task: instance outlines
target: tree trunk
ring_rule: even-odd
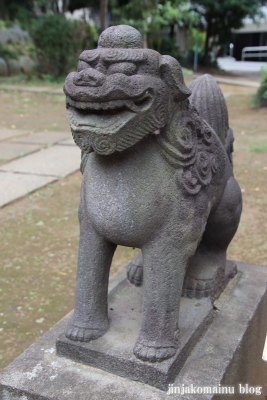
[[[210,17],[207,18],[207,19],[206,40],[205,38],[204,54],[203,59],[204,65],[208,65],[210,63],[209,50],[209,42],[211,37],[212,29],[212,22]]]
[[[107,22],[108,4],[108,0],[101,0],[100,3],[100,16],[101,28],[101,32],[103,32],[107,27]]]
[[[143,39],[143,48],[148,48],[148,42],[147,33],[145,33],[142,35]]]
[[[52,0],[51,4],[52,2],[52,8],[53,12],[58,13],[60,13],[58,5],[58,1],[56,0]]]
[[[62,14],[63,14],[68,11],[69,4],[69,0],[63,0],[62,7]]]
[[[174,32],[175,24],[171,24],[170,27],[169,37],[170,39],[174,39]]]
[[[5,5],[5,0],[0,0],[0,18],[4,20],[6,20],[7,16]]]

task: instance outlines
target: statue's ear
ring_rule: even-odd
[[[174,100],[178,101],[182,101],[186,99],[190,96],[191,92],[187,86],[185,85],[182,72],[181,67],[179,63],[176,59],[172,57],[167,55],[162,55],[164,56],[160,56],[159,65],[161,77],[164,81],[170,88],[173,92]]]

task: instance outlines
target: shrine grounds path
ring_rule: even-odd
[[[0,369],[9,363],[35,340],[73,308],[76,262],[79,230],[77,216],[81,175],[79,169],[80,152],[72,140],[65,114],[64,98],[61,88],[51,86],[33,88],[0,84],[0,266]],[[219,77],[220,85],[226,99],[229,111],[230,126],[234,129],[235,143],[234,164],[236,177],[243,191],[244,208],[238,232],[229,248],[228,258],[267,266],[267,136],[266,132],[267,120],[267,109],[251,109],[250,103],[258,85],[258,79],[247,76]],[[112,273],[124,266],[137,251],[129,248],[118,248],[112,266]]]

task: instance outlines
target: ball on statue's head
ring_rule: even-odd
[[[142,37],[139,31],[132,27],[127,25],[119,25],[113,26],[108,28],[104,31],[101,34],[98,41],[98,48],[143,48],[143,44]]]

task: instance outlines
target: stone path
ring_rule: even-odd
[[[267,62],[265,61],[236,61],[234,58],[230,57],[219,57],[217,60],[219,67],[225,71],[232,72],[230,73],[236,72],[241,74],[244,75],[244,74],[259,73],[262,67],[267,69]]]
[[[240,86],[258,88],[260,85],[259,79],[258,81],[253,81],[250,79],[246,79],[246,77],[241,77],[243,78],[237,77],[232,77],[232,78],[214,75],[213,74],[213,78],[219,83],[230,85]]]
[[[1,207],[41,187],[58,179],[78,170],[80,162],[80,151],[73,141],[70,132],[46,132],[28,133],[30,132],[14,129],[0,129],[0,207]]]

